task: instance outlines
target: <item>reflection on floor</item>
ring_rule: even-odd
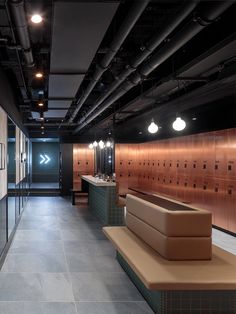
[[[69,200],[58,197],[31,197],[24,212],[12,245],[0,274],[0,314],[79,314],[143,314],[152,312],[136,288],[129,279],[115,259],[115,251],[107,239],[103,235],[100,222],[87,211],[86,203],[76,206],[72,206]]]
[[[212,239],[214,244],[220,247],[225,250],[230,252],[236,255],[236,237],[233,236],[223,232],[216,229],[213,229]]]
[[[58,189],[59,187],[59,183],[57,182],[44,182],[40,183],[31,183],[30,188],[33,189]]]

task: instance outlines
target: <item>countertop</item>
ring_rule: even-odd
[[[116,186],[116,183],[114,182],[107,182],[101,179],[93,177],[94,176],[88,175],[82,175],[81,178],[89,183],[95,185],[93,186],[104,187],[112,187]]]

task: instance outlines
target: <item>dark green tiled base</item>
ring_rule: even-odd
[[[116,205],[116,188],[114,187],[98,187],[91,184],[89,186],[89,207],[94,213],[104,224],[109,225],[123,225],[124,223],[124,209]]]
[[[119,262],[128,275],[146,300],[155,313],[162,314],[167,314],[171,313],[176,314],[183,314],[187,313],[196,314],[236,314],[236,291],[151,291],[146,288],[142,282],[121,255],[117,251],[117,258]]]

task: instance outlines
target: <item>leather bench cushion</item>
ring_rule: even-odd
[[[132,232],[126,227],[104,227],[103,230],[106,235],[148,289],[153,290],[212,290],[236,290],[236,256],[214,245],[212,247],[212,259],[201,261],[170,261],[165,259]]]
[[[168,237],[144,222],[133,215],[127,212],[126,219],[127,227],[146,243],[165,258],[169,260],[204,260],[211,259],[212,255],[212,242],[211,237]]]
[[[133,195],[128,194],[126,200],[126,207],[128,212],[139,218],[144,221],[148,224],[162,233],[168,236],[175,236],[210,237],[212,230],[212,217],[210,212],[203,210],[177,211],[170,211],[157,205],[151,203],[147,201],[141,199]]]

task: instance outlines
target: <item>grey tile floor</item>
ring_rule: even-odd
[[[101,223],[89,213],[86,204],[79,206],[72,206],[69,200],[58,197],[31,197],[28,202],[9,252],[0,274],[0,314],[143,314],[152,312],[140,294],[115,259],[115,251],[101,231]],[[213,229],[213,243],[231,252],[236,255],[236,238],[215,229]]]
[[[72,206],[69,200],[58,197],[31,197],[28,202],[9,252],[0,274],[0,314],[138,314],[153,313],[136,288],[129,279],[115,259],[115,251],[109,242],[104,236],[101,230],[101,225],[97,219],[88,212],[85,204],[81,206]]]

